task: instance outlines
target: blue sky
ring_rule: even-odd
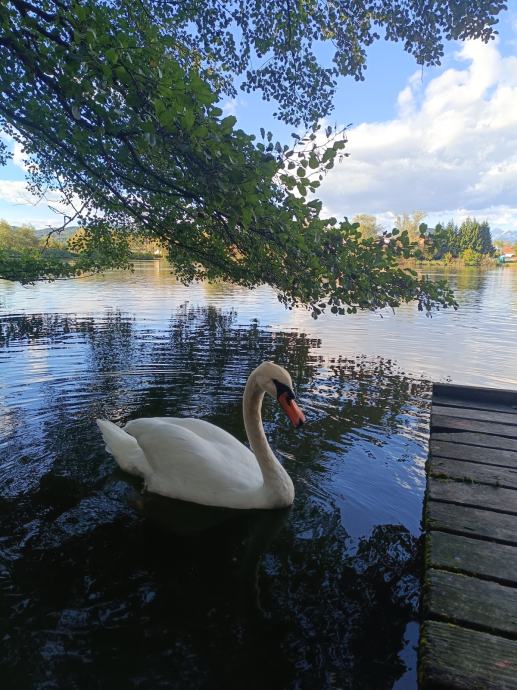
[[[442,66],[421,69],[399,44],[380,41],[369,49],[365,82],[341,78],[329,122],[341,125],[351,124],[347,149],[349,156],[326,177],[319,194],[327,213],[341,217],[363,212],[375,214],[386,227],[392,226],[398,213],[422,209],[428,213],[427,222],[431,224],[454,217],[458,221],[469,214],[488,219],[496,234],[506,231],[517,231],[517,201],[514,197],[517,179],[517,2],[511,0],[508,11],[501,15],[498,41],[487,46],[480,44],[448,44]],[[59,224],[59,217],[42,202],[38,204],[23,189],[22,157],[18,149],[14,161],[0,169],[0,216],[13,224],[28,222],[38,226]],[[224,101],[225,111],[236,115],[239,126],[250,132],[258,132],[261,126],[271,129],[279,140],[288,143],[292,129],[273,119],[274,104],[261,101],[259,94],[240,93],[234,101]]]

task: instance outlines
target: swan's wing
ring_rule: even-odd
[[[178,426],[190,430],[202,438],[210,442],[218,442],[228,447],[235,446],[237,453],[244,445],[231,434],[223,429],[211,423],[201,419],[193,418],[161,417],[157,417],[152,419],[154,419]]]
[[[173,423],[171,419],[150,418],[134,420],[126,425],[125,430],[136,439],[153,471],[148,480],[148,490],[180,499],[213,505],[225,505],[237,495],[258,491],[263,486],[263,479],[256,459],[252,452],[230,435],[223,432],[224,436],[210,439],[204,438],[184,424]]]
[[[114,456],[119,466],[124,470],[132,474],[146,478],[145,477],[152,471],[146,459],[142,450],[135,439],[117,425],[107,420],[97,419],[97,423],[106,445],[106,450]]]

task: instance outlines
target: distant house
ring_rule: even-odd
[[[499,245],[499,261],[504,263],[506,261],[511,261],[515,257],[515,253],[511,245],[503,245]]]

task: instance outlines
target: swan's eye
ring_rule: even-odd
[[[277,400],[282,394],[287,394],[287,399],[291,400],[295,399],[295,395],[291,388],[288,386],[273,378],[273,383],[275,384],[277,395]]]

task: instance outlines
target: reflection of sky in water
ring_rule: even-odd
[[[192,305],[210,304],[224,309],[233,308],[238,312],[238,323],[245,324],[257,318],[261,325],[276,330],[296,329],[322,340],[319,353],[325,356],[355,356],[361,354],[394,359],[404,371],[441,381],[450,380],[459,383],[517,388],[517,360],[513,345],[517,339],[517,271],[510,266],[483,273],[471,270],[450,274],[450,280],[457,293],[460,309],[456,312],[447,309],[428,318],[412,305],[404,305],[394,314],[386,309],[382,314],[364,313],[344,317],[324,316],[315,322],[305,310],[286,311],[267,286],[251,291],[233,286],[196,284],[186,287],[173,279],[164,265],[157,262],[140,262],[134,275],[121,273],[25,288],[0,282],[0,303],[6,312],[28,312],[97,314],[108,309],[139,314],[137,329],[155,328],[166,321],[177,306],[187,301]],[[446,274],[435,272],[430,277],[441,277]]]

